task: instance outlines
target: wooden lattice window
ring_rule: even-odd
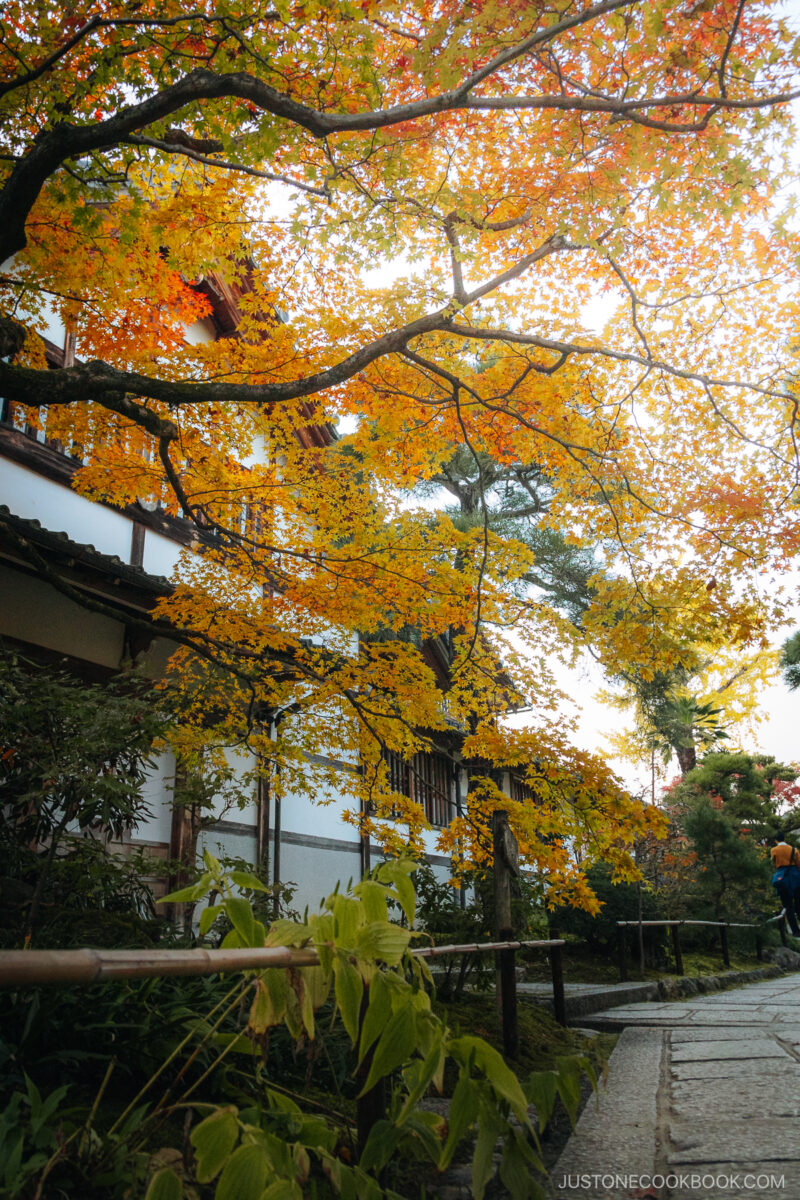
[[[512,800],[519,803],[535,803],[537,799],[536,793],[533,787],[517,776],[513,774],[510,777],[510,795]]]
[[[382,755],[387,767],[387,781],[391,790],[411,798],[423,807],[427,820],[434,826],[442,827],[449,824],[454,814],[452,794],[452,768],[449,758],[438,752],[419,752],[408,761],[391,751],[385,750]]]

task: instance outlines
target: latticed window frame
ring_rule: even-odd
[[[430,824],[435,827],[442,828],[448,825],[455,814],[455,808],[452,791],[453,770],[451,760],[444,754],[438,751],[420,751],[409,759],[404,759],[395,752],[384,749],[382,756],[387,768],[387,782],[392,791],[408,797],[421,805]]]

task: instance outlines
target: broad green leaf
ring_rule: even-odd
[[[295,992],[299,1005],[301,1020],[310,1040],[313,1040],[315,1035],[314,1008],[312,996],[306,986],[305,980],[301,973],[297,972],[292,974],[295,982]]]
[[[201,913],[199,923],[199,931],[201,936],[205,936],[217,918],[224,910],[222,905],[213,905],[205,908]]]
[[[448,1120],[449,1124],[448,1137],[437,1164],[440,1172],[447,1168],[457,1147],[478,1115],[478,1093],[474,1083],[465,1069],[461,1072],[450,1103]]]
[[[321,966],[300,967],[299,973],[304,982],[305,988],[311,999],[312,1006],[315,1010],[322,1006],[327,999],[330,991],[330,977]]]
[[[215,1200],[260,1200],[265,1187],[269,1164],[265,1150],[261,1145],[247,1144],[239,1147],[227,1162],[217,1185],[215,1193]]]
[[[531,1073],[525,1083],[524,1088],[528,1101],[535,1106],[540,1133],[544,1128],[552,1114],[557,1093],[557,1077],[555,1071],[540,1071]]]
[[[246,899],[239,897],[231,897],[224,901],[225,910],[244,946],[254,946],[254,919],[251,905]]]
[[[505,1063],[500,1053],[479,1037],[466,1036],[450,1041],[449,1046],[450,1053],[459,1061],[466,1063],[473,1055],[475,1064],[485,1075],[493,1090],[508,1102],[518,1119],[530,1128],[527,1112],[528,1105],[520,1084],[515,1074]]]
[[[303,1194],[302,1190],[297,1182],[285,1179],[276,1181],[269,1186],[261,1195],[260,1200],[303,1200]]]
[[[279,1023],[280,1019],[276,1016],[269,989],[262,979],[256,981],[256,990],[251,1007],[248,1020],[248,1026],[256,1034],[261,1035],[269,1028]]]
[[[334,940],[336,945],[348,949],[354,949],[359,928],[366,921],[366,915],[363,905],[356,899],[339,894],[334,899],[334,917],[335,921]]]
[[[356,941],[357,952],[367,958],[378,958],[391,966],[400,962],[407,948],[411,936],[410,931],[384,921],[370,923],[358,931]]]
[[[309,940],[312,931],[306,924],[285,919],[277,919],[270,924],[266,939],[266,946],[300,946]]]
[[[289,1001],[291,990],[286,971],[280,968],[269,968],[261,977],[266,984],[270,995],[276,1021],[283,1019]]]
[[[441,1035],[437,1042],[432,1045],[424,1060],[415,1059],[404,1072],[404,1077],[409,1093],[396,1120],[398,1125],[402,1124],[425,1093],[431,1083],[443,1067],[446,1055]]]
[[[334,961],[335,995],[344,1026],[354,1045],[358,1038],[360,1010],[363,993],[363,982],[359,973],[353,965],[340,955]]]
[[[410,1006],[404,1005],[395,1012],[383,1032],[375,1048],[367,1080],[360,1094],[362,1095],[371,1089],[377,1081],[411,1058],[416,1047],[415,1028],[415,1015]]]
[[[318,955],[321,967],[328,973],[332,970],[333,954],[332,944],[334,939],[335,920],[331,913],[309,916],[309,923],[312,933],[313,943]]]
[[[415,916],[416,898],[414,887],[409,877],[409,860],[394,860],[381,865],[379,877],[392,883],[397,894],[397,898],[405,914],[409,926],[413,926]],[[417,864],[413,863],[413,869],[416,869]]]
[[[375,1123],[369,1134],[366,1144],[359,1160],[359,1164],[363,1170],[377,1173],[384,1167],[394,1153],[399,1141],[403,1135],[403,1131],[392,1122],[388,1120],[380,1120]]]
[[[472,1165],[473,1169],[472,1177],[473,1193],[476,1200],[481,1200],[486,1186],[493,1175],[494,1167],[493,1157],[498,1138],[509,1129],[507,1123],[498,1112],[489,1098],[484,1094],[479,1100],[478,1132],[473,1153]]]
[[[257,876],[250,872],[239,870],[234,870],[229,873],[229,877],[233,883],[242,888],[256,891],[267,892],[270,890],[268,885],[264,884]]]
[[[196,1173],[198,1182],[203,1183],[210,1182],[221,1170],[233,1150],[239,1135],[239,1128],[236,1116],[236,1110],[224,1109],[216,1112],[201,1122],[191,1133],[190,1140],[195,1150],[197,1161]]]
[[[362,901],[367,920],[371,922],[386,922],[388,918],[387,897],[387,891],[385,887],[373,880],[366,879],[354,888],[354,892]]]
[[[203,898],[207,893],[212,882],[212,876],[205,873],[197,883],[164,896],[158,903],[172,903],[195,902]]]
[[[359,1064],[363,1059],[364,1055],[377,1039],[391,1016],[392,1011],[391,994],[383,973],[377,973],[374,978],[369,988],[369,1003],[362,1026],[359,1048]]]
[[[562,1059],[557,1062],[556,1080],[559,1094],[573,1126],[577,1119],[581,1098],[581,1087],[580,1070],[572,1059]]]
[[[500,1166],[500,1178],[515,1200],[527,1200],[532,1196],[533,1178],[533,1171],[544,1172],[544,1164],[515,1130],[505,1144]]]
[[[182,1200],[183,1194],[183,1183],[177,1174],[170,1168],[164,1168],[156,1173],[150,1182],[144,1200]]]

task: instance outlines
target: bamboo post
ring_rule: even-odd
[[[723,963],[725,967],[730,968],[731,965],[730,960],[728,942],[728,932],[726,924],[721,923],[719,927],[721,948],[722,952]]]
[[[518,873],[518,853],[516,840],[508,827],[508,813],[499,809],[493,814],[494,888],[496,930],[499,941],[512,941],[514,932],[511,905],[511,886],[512,876]],[[498,952],[498,987],[502,1019],[504,1051],[507,1058],[516,1059],[518,1054],[518,1033],[515,954],[514,949],[505,949]]]
[[[554,1015],[557,1022],[563,1026],[567,1025],[563,972],[562,945],[558,944],[550,947],[549,952],[553,991]]]
[[[620,981],[624,982],[628,981],[625,941],[625,928],[622,924],[617,926],[617,942],[618,962]]]
[[[680,943],[679,928],[679,924],[673,924],[671,928],[673,948],[675,963],[676,974],[680,976],[684,976],[684,968]]]

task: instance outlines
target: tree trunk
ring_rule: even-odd
[[[693,744],[689,746],[684,745],[682,746],[674,747],[681,770],[682,775],[685,775],[696,767],[697,763],[696,747]]]

